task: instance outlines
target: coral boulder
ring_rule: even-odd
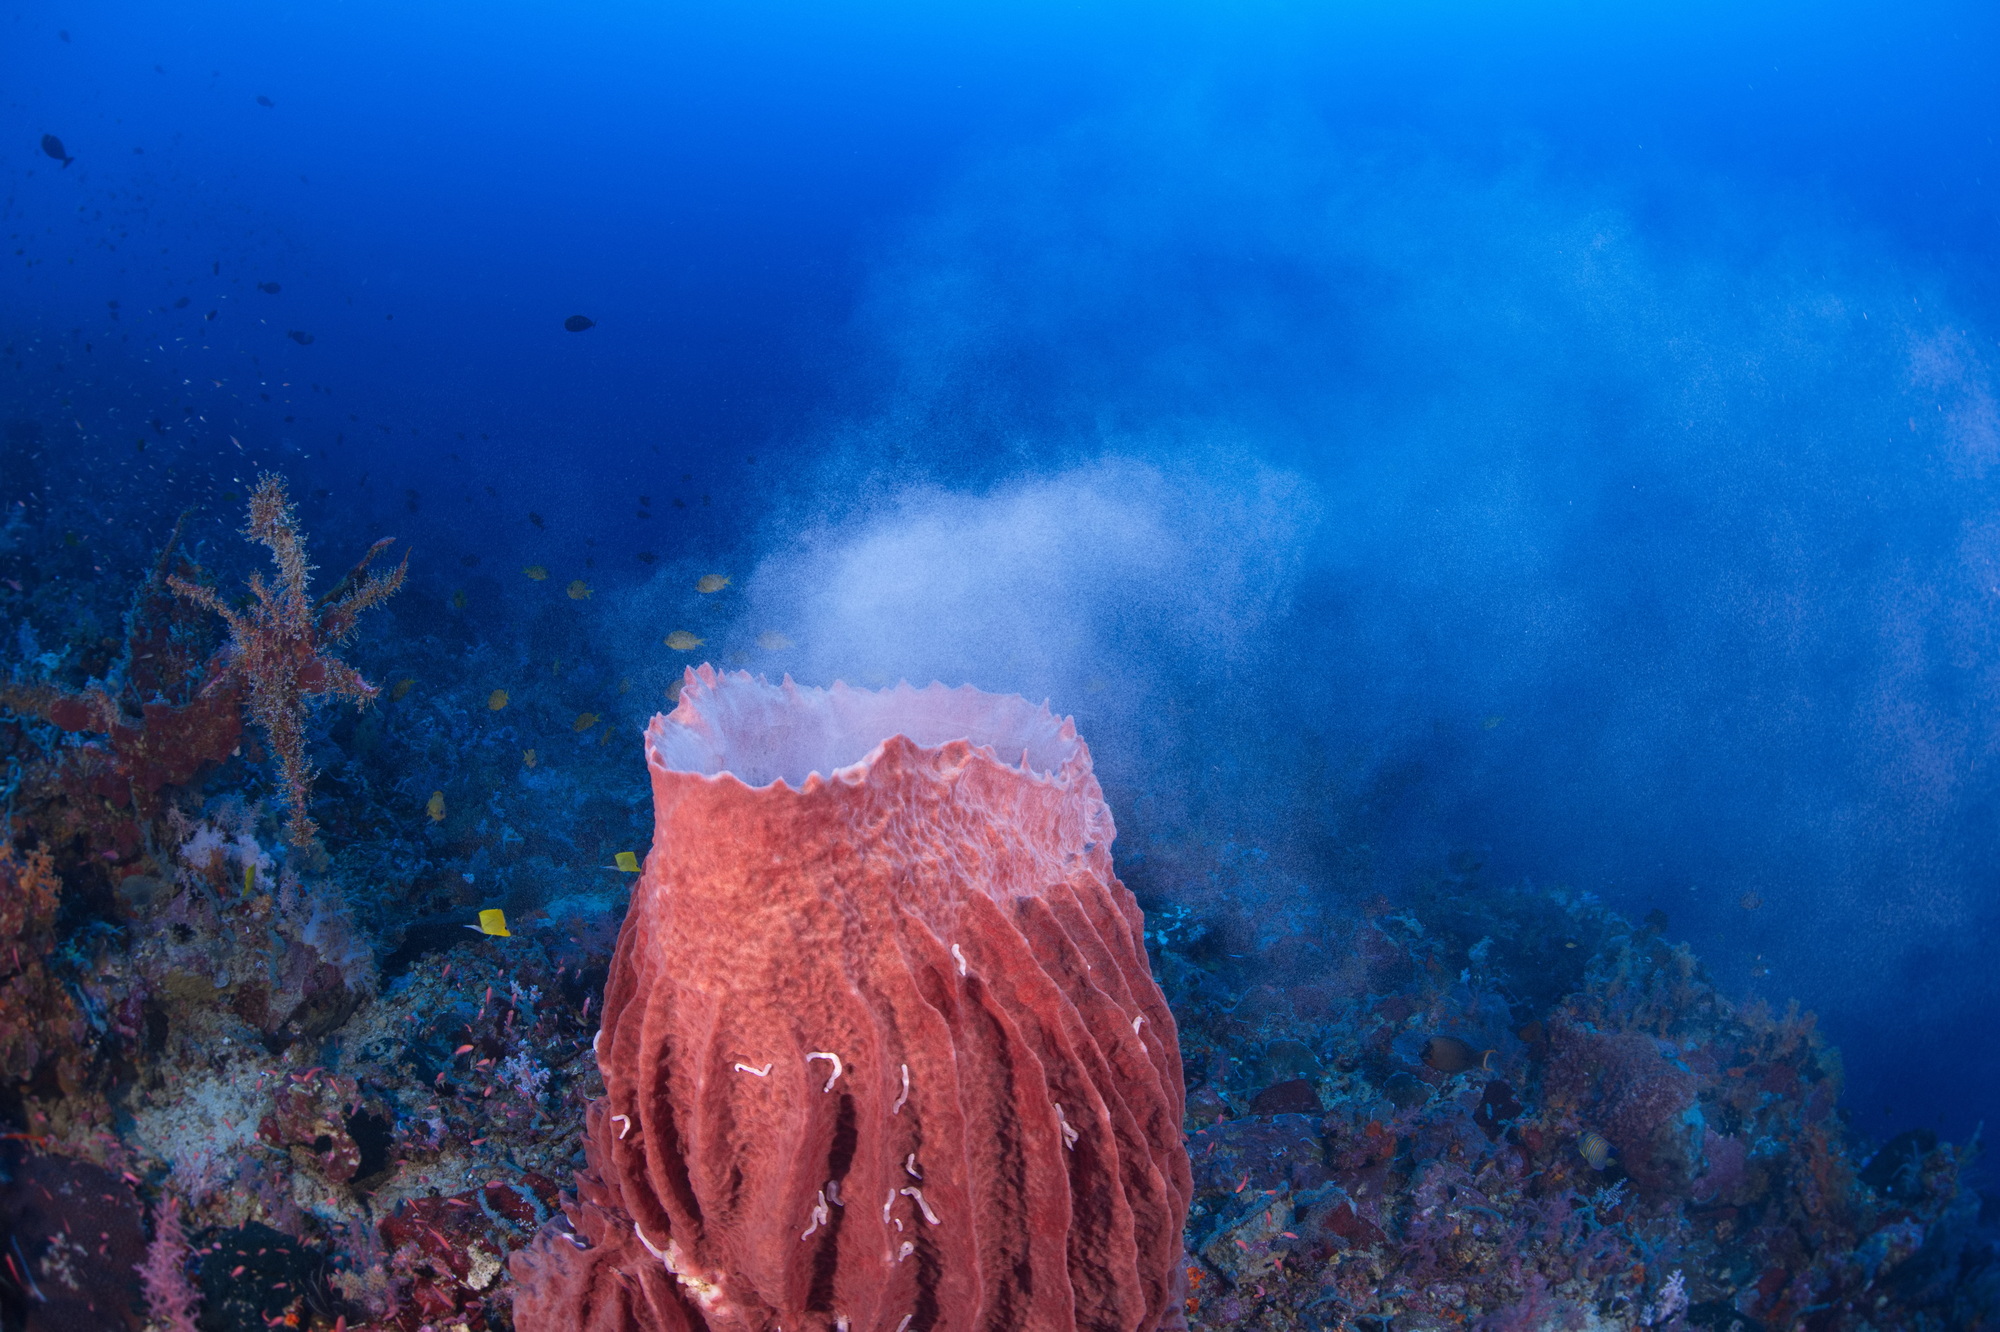
[[[647,738],[657,831],[610,969],[597,1052],[608,1095],[593,1109],[571,1232],[549,1231],[515,1260],[517,1325],[526,1332],[554,1329],[1125,1329],[1142,1332],[1177,1322],[1190,1175],[1181,1129],[1183,1090],[1174,1022],[1147,965],[1138,906],[1111,871],[1112,820],[1074,727],[1021,700],[967,689],[801,689],[703,670],[689,673],[674,713],[655,719]]]

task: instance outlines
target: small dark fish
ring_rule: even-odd
[[[264,95],[258,95],[255,99],[256,103],[260,106],[268,108],[274,107],[275,104],[272,99]]]
[[[308,332],[294,329],[287,332],[289,338],[302,346],[309,345],[315,341],[314,336]]]
[[[270,294],[277,294],[282,290],[280,282],[260,282],[256,284],[258,290]]]
[[[579,314],[568,317],[564,322],[564,328],[571,332],[582,332],[594,327],[596,322],[585,316]]]
[[[190,297],[183,296],[174,302],[173,308],[178,309],[186,308],[190,303]]]
[[[1449,1075],[1485,1064],[1482,1054],[1466,1041],[1446,1034],[1428,1038],[1422,1052],[1423,1063],[1435,1070]]]
[[[545,529],[545,524],[542,516],[538,513],[530,511],[529,516],[529,520],[537,529]]]
[[[643,564],[650,565],[654,563],[656,559],[656,555],[651,551],[641,551],[637,553],[636,558]]]
[[[41,147],[45,154],[51,158],[58,159],[65,168],[75,159],[68,155],[62,142],[58,137],[52,134],[44,134],[41,139]]]

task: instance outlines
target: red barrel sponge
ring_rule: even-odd
[[[1181,1129],[1184,1093],[1174,1022],[1145,960],[1140,910],[1111,870],[1113,823],[1074,725],[1020,699],[964,688],[804,689],[703,669],[688,674],[675,712],[652,722],[646,748],[655,797],[656,837],[611,964],[597,1053],[608,1094],[589,1114],[587,1159],[566,1233],[547,1232],[514,1259],[517,1325],[525,1331],[696,1329],[876,1332],[1020,1328],[1146,1332],[1178,1324],[1183,1229],[1192,1185]]]

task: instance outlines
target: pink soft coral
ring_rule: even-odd
[[[196,1316],[200,1303],[200,1296],[189,1280],[186,1269],[189,1251],[180,1217],[179,1201],[169,1195],[159,1206],[155,1220],[155,1235],[148,1248],[146,1261],[134,1268],[141,1276],[151,1324],[159,1332],[197,1332]]]

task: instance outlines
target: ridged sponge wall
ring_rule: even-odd
[[[846,1329],[850,1332],[1092,1329],[1143,1332],[1177,1324],[1190,1175],[1182,1134],[1183,1089],[1174,1022],[1146,964],[1139,908],[1111,871],[1112,820],[1074,727],[1019,699],[961,689],[806,689],[692,671],[673,714],[655,719],[647,741],[657,832],[611,967],[597,1054],[608,1094],[592,1111],[572,1235],[549,1233],[513,1260],[522,1332],[580,1329]]]

